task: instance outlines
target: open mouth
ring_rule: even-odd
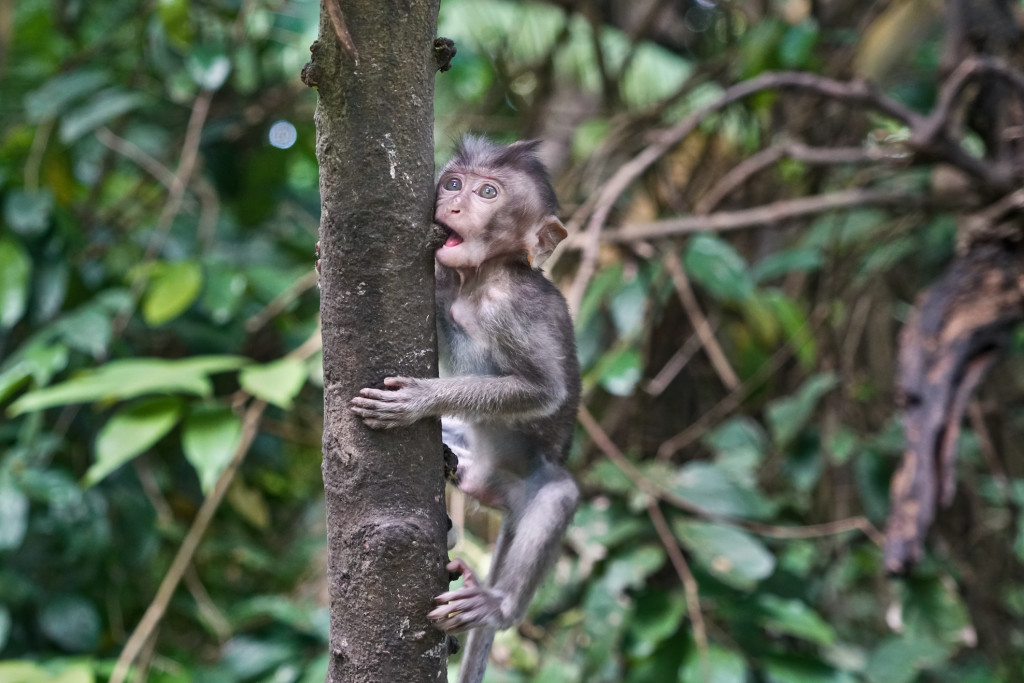
[[[454,247],[463,243],[463,239],[462,236],[445,224],[438,222],[438,224],[447,231],[447,237],[444,243],[443,247]]]

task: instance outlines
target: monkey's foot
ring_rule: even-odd
[[[459,484],[458,469],[459,460],[457,455],[447,444],[442,443],[444,463],[444,475],[446,479],[457,486]]]
[[[442,37],[437,37],[434,42],[434,56],[438,71],[445,72],[451,68],[451,61],[457,53],[457,49],[454,42],[450,39]]]
[[[433,599],[442,606],[429,612],[428,617],[439,628],[449,633],[462,631],[483,626],[498,626],[502,623],[501,598],[500,594],[481,585],[472,571],[461,559],[455,559],[447,567],[449,573],[459,572],[464,578],[463,588],[443,593]]]

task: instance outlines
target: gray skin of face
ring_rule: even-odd
[[[495,632],[521,622],[538,585],[553,563],[579,499],[579,490],[565,466],[580,398],[580,378],[571,319],[566,301],[538,267],[567,233],[555,216],[558,203],[546,171],[535,155],[536,142],[521,142],[503,146],[472,137],[464,139],[440,174],[434,220],[448,236],[435,255],[437,316],[441,378],[386,377],[385,389],[365,388],[351,401],[351,410],[374,430],[405,426],[425,417],[441,417],[444,443],[458,456],[457,480],[460,490],[505,513],[488,578],[482,583],[460,558],[447,567],[463,575],[463,587],[439,595],[429,618],[447,633],[471,630],[462,661],[459,683],[481,682]]]

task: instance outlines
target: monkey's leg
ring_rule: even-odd
[[[511,508],[505,516],[501,541],[495,552],[491,575],[487,582],[489,590],[501,597],[500,617],[496,627],[507,628],[521,621],[538,586],[557,557],[562,539],[575,511],[579,497],[579,491],[570,474],[560,466],[546,465],[543,472],[535,472],[532,478],[542,474],[543,482],[523,500],[521,505]],[[529,489],[536,485],[528,479],[525,483]]]
[[[486,584],[481,583],[461,560],[456,560],[449,566],[463,569],[464,587],[437,596],[434,600],[442,605],[428,615],[441,628],[450,632],[486,627],[501,629],[508,628],[521,620],[540,581],[556,557],[562,536],[570,521],[578,500],[578,489],[567,471],[555,465],[546,464],[521,483],[520,489],[508,497],[514,504],[509,507],[492,564],[492,572]]]

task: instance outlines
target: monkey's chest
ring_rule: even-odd
[[[475,374],[480,375],[495,375],[500,374],[494,346],[489,340],[489,336],[468,307],[456,301],[439,319],[439,331],[442,365],[446,367],[450,375],[454,376]]]

